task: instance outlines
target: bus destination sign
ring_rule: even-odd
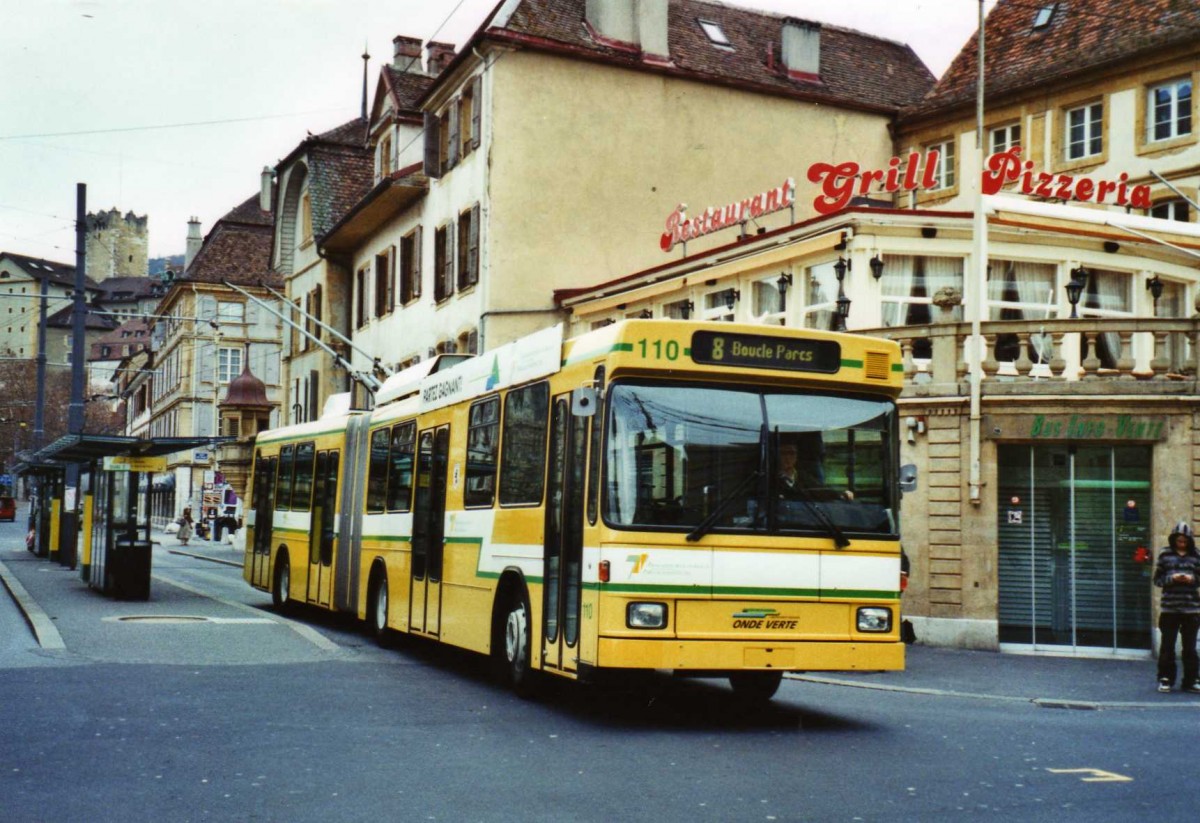
[[[749,334],[698,331],[693,335],[691,347],[692,359],[697,363],[795,371],[815,372],[833,374],[839,371],[841,363],[840,343],[832,340],[806,339],[801,340]]]

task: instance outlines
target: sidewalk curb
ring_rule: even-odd
[[[240,568],[244,568],[244,564],[242,560],[234,561],[213,557],[208,555],[185,551],[178,549],[167,549],[168,553],[193,558]]]
[[[65,650],[66,646],[60,634],[50,618],[33,599],[21,583],[11,572],[4,563],[0,560],[0,580],[8,590],[30,626],[41,648],[49,650]]]
[[[1094,701],[1001,695],[883,684],[868,683],[814,675],[798,675],[788,675],[789,679],[816,684],[942,697],[1022,703],[1030,703],[1040,708],[1083,710],[1146,709],[1158,710],[1169,709],[1183,709],[1200,710],[1200,701],[1170,704],[1158,702],[1122,701]]]

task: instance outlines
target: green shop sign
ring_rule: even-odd
[[[1159,441],[1165,438],[1167,431],[1167,418],[1125,414],[1087,414],[1047,415],[1028,415],[990,416],[987,420],[985,430],[992,439],[1110,441],[1114,440],[1131,441]]]

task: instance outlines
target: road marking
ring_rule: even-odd
[[[1134,778],[1103,770],[1091,768],[1063,769],[1058,769],[1048,768],[1047,771],[1056,774],[1068,774],[1091,775],[1088,777],[1081,777],[1081,782],[1132,782]]]
[[[341,648],[338,644],[330,640],[319,632],[306,625],[278,616],[266,618],[267,622],[279,623],[289,628],[322,650],[329,652],[338,652]],[[224,599],[177,581],[154,573],[153,579],[215,601],[242,611],[247,611],[261,619],[260,610],[242,603]]]

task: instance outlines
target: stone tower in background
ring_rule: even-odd
[[[148,276],[148,216],[136,216],[132,211],[123,215],[114,208],[106,212],[88,213],[86,217],[86,236],[87,276],[97,281],[116,276]]]

